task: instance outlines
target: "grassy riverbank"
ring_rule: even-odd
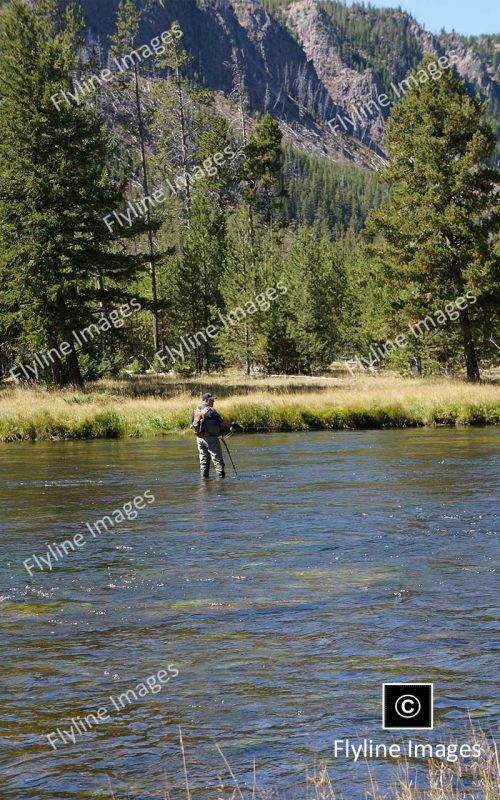
[[[36,387],[26,388],[5,384],[0,387],[0,442],[73,438],[78,439],[157,436],[185,431],[189,424],[191,410],[203,390],[212,389],[218,396],[217,408],[228,418],[237,420],[249,431],[296,431],[320,429],[360,429],[444,424],[451,425],[496,424],[500,421],[500,388],[492,384],[470,385],[460,381],[430,380],[372,376],[341,378],[274,377],[258,379],[234,376],[179,380],[163,375],[152,375],[119,380],[99,381],[81,390],[69,389],[58,391]]]

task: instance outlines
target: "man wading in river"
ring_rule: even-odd
[[[237,423],[227,423],[213,407],[216,398],[210,393],[204,393],[201,404],[194,409],[192,419],[191,428],[197,437],[197,443],[199,454],[201,475],[204,479],[209,477],[210,457],[214,464],[217,476],[225,479],[225,465],[221,445],[219,438],[224,431],[236,429],[240,427]]]

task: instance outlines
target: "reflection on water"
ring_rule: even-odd
[[[182,726],[195,798],[216,797],[217,776],[228,774],[214,744],[221,746],[242,785],[251,784],[254,757],[260,783],[283,788],[301,784],[305,770],[322,760],[332,765],[337,784],[349,800],[363,799],[367,767],[333,757],[334,739],[359,736],[387,742],[381,727],[380,689],[383,681],[434,681],[436,701],[436,729],[412,736],[423,741],[443,741],[443,731],[462,733],[469,713],[491,729],[495,722],[495,604],[498,588],[495,566],[495,433],[493,429],[260,435],[231,439],[240,479],[199,481],[195,449],[190,439],[12,445],[1,448],[2,532],[0,539],[0,590],[4,647],[9,651],[0,666],[0,686],[3,715],[2,800],[75,800],[110,797],[108,775],[118,800],[163,798],[166,780],[172,798],[180,797],[183,779],[177,727]],[[146,697],[54,753],[44,736],[95,710],[173,662],[181,673],[159,693]],[[110,530],[46,570],[29,577],[21,562],[84,530],[85,526],[148,490],[157,498],[132,521]],[[386,791],[395,777],[394,766],[379,761],[372,768]],[[390,737],[403,742],[405,731]]]

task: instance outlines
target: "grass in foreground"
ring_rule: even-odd
[[[221,376],[179,381],[165,375],[152,375],[121,380],[99,381],[82,390],[48,390],[39,386],[26,388],[3,384],[0,391],[0,442],[60,439],[81,439],[158,436],[187,430],[192,409],[203,391],[214,390],[219,399],[217,407],[226,418],[238,420],[248,432],[386,428],[443,424],[452,425],[497,424],[500,420],[500,389],[492,384],[472,385],[459,381],[360,376],[351,378],[292,378],[284,377],[254,378]]]
[[[365,795],[365,800],[500,800],[500,777],[497,763],[492,759],[484,761],[476,770],[471,772],[461,764],[453,769],[440,763],[429,762],[427,769],[427,786],[421,786],[416,777],[412,778],[409,765],[403,767],[396,785],[388,792],[382,791],[370,774]],[[323,767],[307,780],[310,788],[305,795],[305,800],[349,800],[342,795],[337,793],[327,768]]]
[[[467,743],[479,745],[481,754],[479,759],[459,760],[455,762],[428,761],[423,775],[420,769],[418,779],[414,764],[406,761],[395,771],[397,776],[392,786],[383,791],[375,780],[369,762],[365,762],[366,778],[365,800],[500,800],[500,767],[496,743],[490,740],[483,730],[471,725]],[[304,788],[286,792],[259,788],[255,760],[253,764],[253,778],[251,786],[241,785],[223,751],[216,744],[216,749],[221,759],[221,771],[218,788],[213,800],[292,800],[353,800],[336,790],[332,776],[335,768],[320,767],[306,777]],[[171,800],[170,788],[175,796],[184,796],[188,800],[196,797],[196,790],[190,786],[188,763],[181,729],[179,731],[179,741],[182,758],[182,788],[176,783],[175,789],[169,785],[169,779],[165,776],[164,800]],[[111,800],[120,800],[114,791],[110,780]]]

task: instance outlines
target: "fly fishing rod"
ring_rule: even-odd
[[[230,460],[234,471],[236,476],[236,478],[238,478],[238,474],[230,451],[225,439],[223,435],[221,437],[226,449]]]

